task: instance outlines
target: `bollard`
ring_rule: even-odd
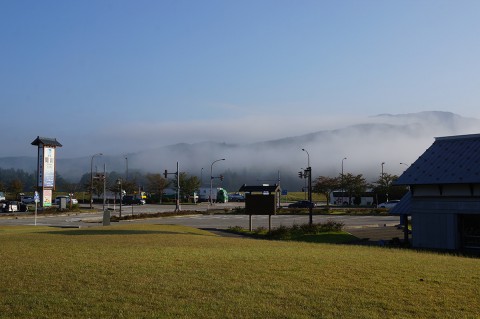
[[[103,226],[109,226],[110,224],[110,211],[106,210],[105,210],[103,214]]]

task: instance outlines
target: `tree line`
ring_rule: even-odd
[[[327,205],[330,205],[330,196],[332,192],[340,190],[345,193],[348,200],[348,204],[359,204],[358,200],[362,195],[368,191],[375,193],[377,196],[377,204],[388,200],[399,199],[409,190],[404,186],[397,186],[392,184],[398,179],[398,176],[386,173],[381,174],[375,182],[369,184],[362,174],[356,175],[349,173],[343,175],[341,174],[336,177],[320,176],[314,180],[312,187],[313,192],[322,194],[326,197]]]
[[[350,173],[334,177],[319,176],[312,183],[313,192],[325,195],[328,202],[331,192],[341,190],[348,194],[350,204],[355,204],[355,199],[367,191],[371,191],[377,194],[379,203],[388,199],[400,199],[407,190],[404,186],[394,186],[393,183],[399,176],[386,173],[381,174],[375,182],[369,184],[363,174],[355,175]],[[118,193],[120,185],[117,181],[121,180],[122,188],[128,195],[143,191],[153,194],[154,201],[161,201],[161,196],[166,188],[177,188],[175,175],[171,178],[165,178],[161,173],[143,173],[133,170],[127,180],[123,174],[113,171],[107,173],[105,184],[108,191]],[[24,192],[32,192],[36,190],[36,173],[29,173],[19,169],[6,169],[0,168],[0,191],[16,194]],[[68,181],[56,172],[55,180],[57,192],[75,193],[82,192],[90,192],[91,177],[90,173],[83,174],[78,182]],[[181,171],[180,176],[180,191],[182,198],[188,197],[201,187],[202,181],[196,176]],[[223,175],[232,192],[237,189],[236,184],[241,177],[236,172],[226,171]],[[93,193],[99,197],[103,194],[103,179],[93,178]],[[95,178],[98,173],[94,173]]]

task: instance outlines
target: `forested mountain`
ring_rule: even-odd
[[[346,173],[364,174],[370,182],[378,177],[381,167],[390,173],[400,175],[406,167],[399,163],[413,163],[433,142],[435,137],[451,135],[480,133],[480,120],[465,117],[447,112],[422,112],[418,113],[393,115],[383,114],[363,120],[358,123],[346,125],[338,124],[338,129],[322,130],[307,134],[248,144],[231,144],[223,142],[183,143],[127,154],[106,154],[93,159],[89,156],[78,158],[62,158],[62,149],[58,150],[56,163],[58,175],[76,184],[84,174],[90,174],[91,164],[93,171],[103,171],[105,166],[108,173],[114,171],[120,174],[127,175],[126,156],[128,160],[128,171],[140,174],[153,173],[174,172],[179,161],[180,171],[200,177],[204,185],[209,185],[211,170],[213,176],[224,175],[223,185],[232,190],[239,188],[242,184],[277,183],[279,175],[283,187],[291,189],[300,189],[305,181],[298,178],[297,172],[310,164],[314,175],[338,176],[343,166]],[[0,157],[0,167],[4,169],[22,170],[31,174],[35,173],[36,157]],[[225,158],[226,160],[213,164],[215,160]],[[24,182],[32,184],[33,178]]]

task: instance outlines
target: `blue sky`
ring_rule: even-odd
[[[99,152],[121,154],[181,142],[191,143],[208,140],[231,143],[245,143],[308,133],[341,125],[382,113],[396,114],[431,110],[450,111],[464,116],[480,118],[480,82],[479,1],[287,1],[277,0],[161,1],[102,1],[4,1],[0,2],[0,90],[2,147],[0,156],[36,155],[31,143],[37,135],[57,138],[64,145],[63,156],[81,156]]]

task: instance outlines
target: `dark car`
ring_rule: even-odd
[[[298,201],[287,206],[290,208],[312,208],[316,206],[316,204],[312,202],[305,200],[300,200],[302,201]]]
[[[143,199],[138,198],[133,196],[124,196],[122,200],[122,204],[127,205],[142,205],[146,204],[146,201]]]
[[[245,201],[245,197],[243,195],[239,194],[229,194],[228,197],[228,201],[231,202],[243,202]]]

